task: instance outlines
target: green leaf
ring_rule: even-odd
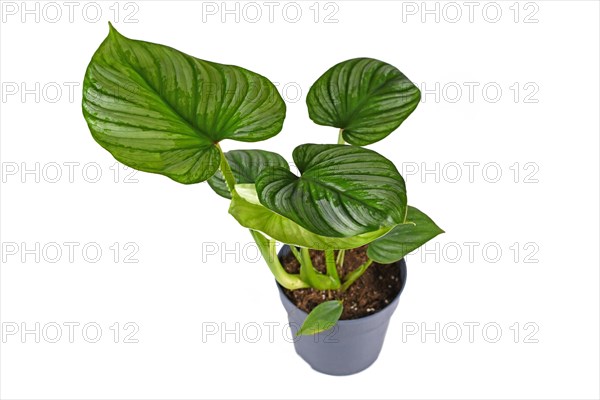
[[[307,230],[289,219],[270,210],[261,204],[258,199],[255,186],[251,184],[235,185],[236,192],[230,204],[229,213],[243,226],[250,229],[259,231],[280,242],[294,246],[305,247],[318,250],[339,249],[352,249],[371,242],[389,232],[393,227],[387,227],[371,232],[347,238],[337,238],[321,236]]]
[[[343,303],[339,300],[332,300],[321,303],[310,312],[296,335],[312,335],[332,328],[338,322],[343,310]]]
[[[256,180],[256,189],[261,203],[270,209],[290,219],[310,231],[327,237],[350,237],[403,223],[406,211],[406,197],[404,180],[391,162],[374,151],[355,146],[306,144],[297,147],[293,153],[295,163],[301,173],[300,177],[282,168],[275,168],[259,175]]]
[[[444,232],[426,215],[414,207],[409,206],[407,216],[406,223],[396,226],[392,231],[369,244],[367,252],[368,257],[381,264],[387,264],[395,262],[401,259],[406,255],[424,244],[438,235]]]
[[[345,61],[336,65],[323,74],[313,85],[307,95],[307,104],[310,118],[317,124],[335,127],[343,129],[343,139],[350,144],[362,146],[374,143],[384,138],[397,128],[416,108],[420,100],[420,91],[408,78],[392,65],[371,58],[358,58]]]
[[[255,180],[259,173],[274,167],[284,168],[289,170],[289,166],[287,162],[283,157],[276,153],[262,150],[234,150],[225,153],[225,157],[228,161],[237,184],[244,184],[255,183]],[[214,191],[221,196],[230,199],[232,199],[221,172],[217,171],[208,181],[209,184]]]
[[[200,60],[166,46],[126,38],[111,27],[109,34],[93,56],[86,72],[83,84],[83,113],[94,139],[122,163],[139,170],[162,174],[182,183],[196,183],[210,178],[219,167],[220,153],[215,144],[224,139],[252,142],[269,138],[280,132],[285,116],[285,104],[272,83],[262,76],[243,68]]]

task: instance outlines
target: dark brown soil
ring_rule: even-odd
[[[400,290],[401,285],[399,268],[389,265],[382,265],[374,262],[360,278],[353,283],[345,292],[337,291],[322,291],[310,288],[293,290],[284,289],[287,296],[294,304],[305,312],[309,312],[319,304],[325,301],[334,299],[343,300],[344,308],[341,319],[355,319],[372,314],[384,308],[394,299]],[[347,274],[362,265],[367,259],[366,246],[346,251],[342,268],[338,272],[342,281]],[[298,273],[300,265],[291,252],[282,259],[283,268],[289,273]],[[324,252],[312,250],[310,252],[313,264],[317,270],[324,273],[326,269]]]

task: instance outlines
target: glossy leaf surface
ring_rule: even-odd
[[[393,131],[414,111],[420,100],[420,91],[410,80],[395,67],[379,60],[367,58],[356,58],[339,63],[327,71],[313,84],[307,96],[307,104],[310,117],[316,124],[335,127],[343,129],[343,139],[350,144],[364,146],[378,141],[386,137]]]
[[[435,224],[429,217],[416,208],[409,206],[407,216],[406,223],[396,226],[392,231],[369,244],[367,254],[370,258],[379,263],[386,264],[392,263],[401,259],[406,255],[440,234],[445,232]]]
[[[322,303],[315,307],[309,314],[296,335],[312,335],[332,328],[338,321],[343,311],[343,303],[339,300],[331,300]]]
[[[293,153],[294,162],[301,173],[300,177],[283,168],[274,168],[266,173],[261,173],[256,180],[256,188],[260,202],[268,208],[300,225],[310,231],[323,236],[334,237],[350,237],[394,226],[404,221],[406,209],[406,197],[404,181],[393,164],[388,160],[374,151],[355,146],[306,144],[297,147]]]
[[[352,249],[371,242],[389,232],[393,227],[387,227],[374,231],[352,237],[345,238],[325,237],[311,232],[289,219],[268,209],[259,202],[255,187],[251,184],[236,185],[236,192],[230,205],[229,212],[241,225],[247,228],[259,231],[280,242],[297,246],[320,250],[337,249]]]
[[[139,170],[162,174],[182,183],[193,183],[203,181],[211,177],[219,167],[220,155],[216,143],[225,139],[252,142],[269,138],[280,132],[285,116],[285,104],[272,83],[262,76],[240,67],[215,63],[198,59],[166,46],[126,38],[111,26],[110,33],[95,53],[86,71],[83,86],[83,113],[94,139],[120,162]]]
[[[290,170],[287,162],[283,157],[276,153],[262,150],[233,150],[225,153],[225,156],[230,166],[237,184],[246,184],[255,183],[255,179],[261,172],[271,170],[269,169],[276,167]],[[214,191],[221,196],[230,199],[231,197],[223,176],[219,170],[207,181]]]

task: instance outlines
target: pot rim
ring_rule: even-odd
[[[386,311],[391,306],[396,306],[399,301],[400,296],[403,291],[406,284],[407,275],[407,271],[405,259],[403,257],[402,259],[393,263],[389,264],[390,265],[398,266],[400,269],[400,276],[402,280],[400,289],[392,301],[383,308],[372,314],[357,318],[351,319],[338,320],[336,324],[345,325],[366,321],[372,318],[378,317],[380,313]],[[288,297],[284,291],[282,286],[275,280],[277,286],[282,298],[296,309],[296,311],[305,317],[309,315],[305,311],[297,307]],[[280,251],[279,253],[285,250],[286,244]]]

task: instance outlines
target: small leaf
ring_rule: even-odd
[[[343,129],[343,139],[350,144],[362,146],[377,142],[390,134],[414,111],[420,100],[420,91],[411,81],[394,66],[378,60],[367,58],[358,58],[345,61],[336,65],[323,74],[313,85],[307,95],[307,104],[310,118],[317,124],[335,127]]]
[[[409,206],[408,209],[406,223],[396,226],[392,231],[369,244],[367,252],[368,257],[381,264],[389,264],[399,260],[412,251],[418,248],[444,231],[437,226],[429,217],[414,207]]]
[[[287,162],[283,157],[276,153],[262,150],[235,150],[224,153],[230,166],[237,184],[253,184],[258,174],[266,170],[276,167],[287,169],[289,170],[289,166]],[[221,196],[230,199],[232,199],[223,177],[219,170],[207,181],[214,191]]]
[[[274,168],[266,173],[261,173],[256,180],[256,189],[261,203],[270,209],[290,219],[310,231],[327,237],[350,237],[392,226],[404,222],[406,207],[406,197],[404,180],[391,162],[374,151],[355,146],[306,144],[297,147],[293,153],[295,163],[301,173],[300,177],[283,168]]]
[[[83,84],[83,113],[94,139],[121,163],[142,171],[162,174],[182,183],[194,183],[206,180],[214,174],[220,164],[220,153],[215,144],[224,139],[252,142],[268,139],[280,132],[285,116],[285,104],[272,83],[264,77],[240,67],[215,63],[198,59],[163,45],[128,39],[111,27],[109,34],[93,56],[86,72]]]
[[[309,231],[287,218],[268,209],[259,202],[256,191],[255,186],[251,184],[236,185],[236,192],[230,204],[229,213],[244,227],[261,232],[282,243],[319,250],[338,249],[352,249],[371,242],[389,232],[393,227],[387,227],[371,232],[346,238],[338,238],[321,236]]]
[[[343,303],[339,300],[330,300],[322,303],[315,307],[308,315],[300,329],[295,335],[312,335],[332,328],[338,322],[343,310]]]

